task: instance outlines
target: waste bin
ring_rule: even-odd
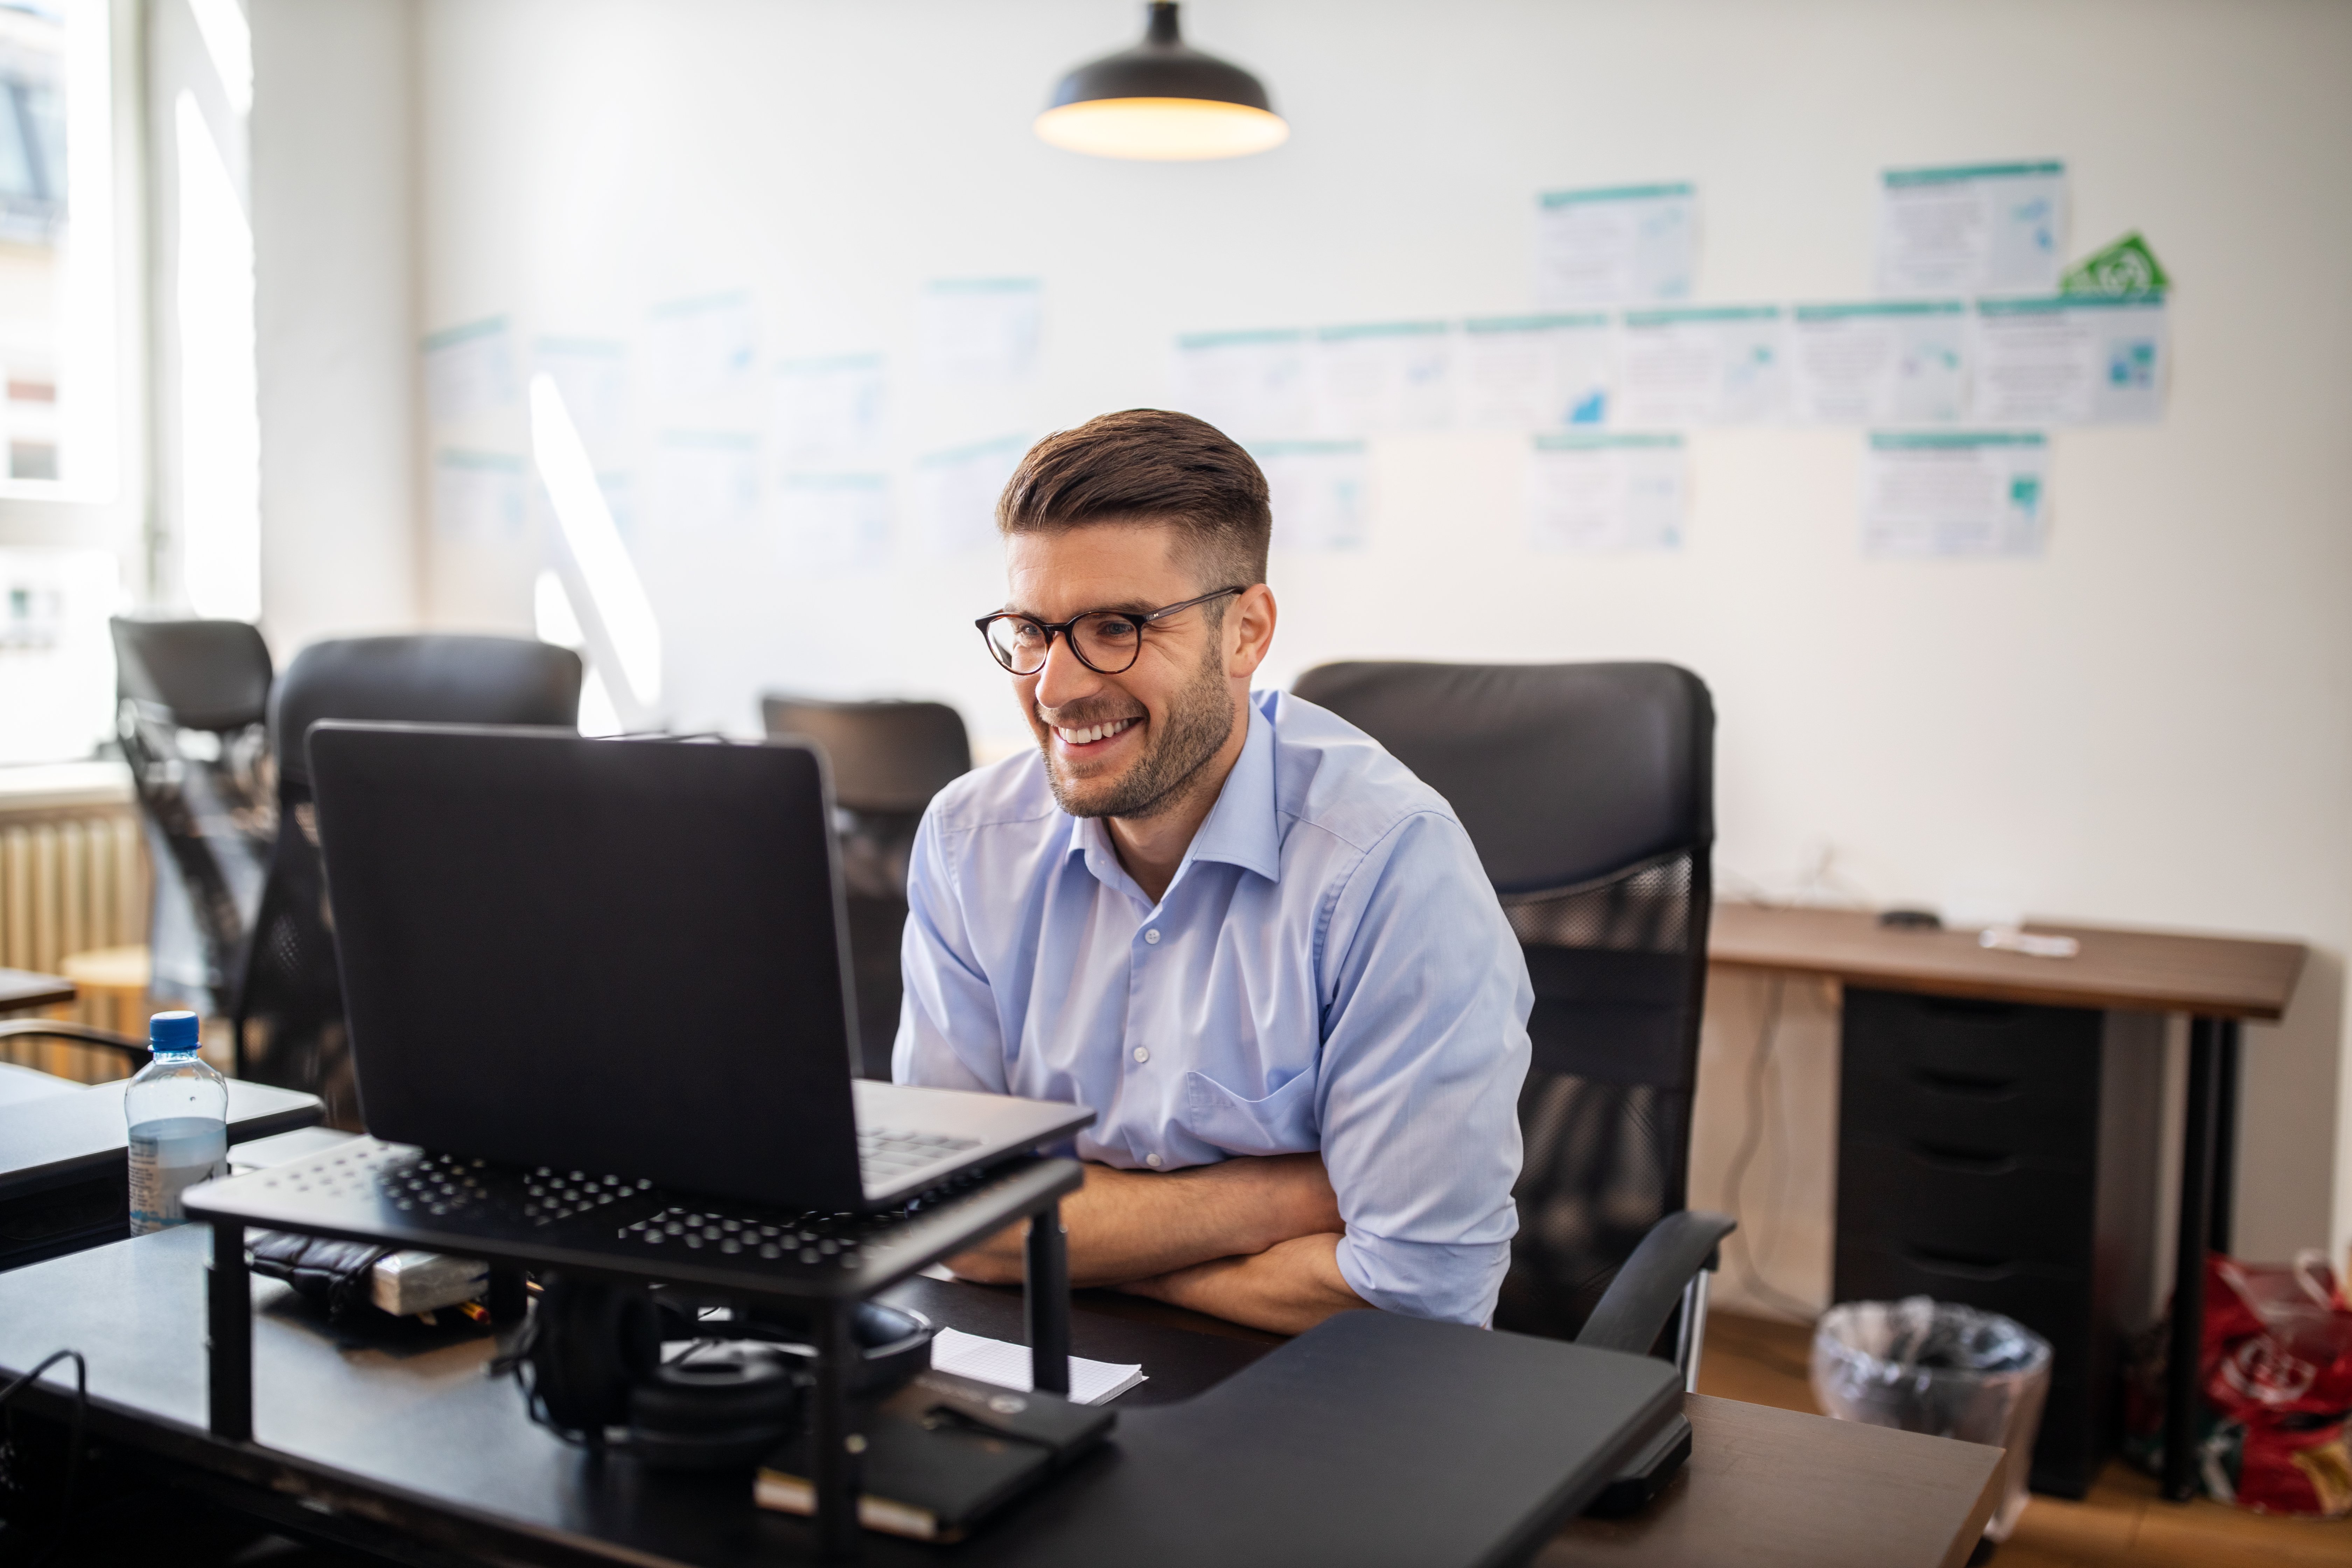
[[[1818,1321],[1811,1352],[1812,1390],[1824,1411],[1835,1417],[2005,1447],[2008,1455],[2003,1500],[1985,1532],[1991,1541],[2005,1541],[2027,1502],[2027,1475],[2050,1381],[2050,1342],[2009,1318],[1920,1295],[1897,1301],[1863,1301],[1836,1304]]]

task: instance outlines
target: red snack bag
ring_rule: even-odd
[[[2213,1499],[2263,1512],[2328,1517],[2352,1513],[2352,1444],[2347,1444],[2347,1417],[2352,1417],[2352,1310],[2319,1251],[2305,1250],[2291,1266],[2249,1264],[2217,1254],[2209,1255],[2200,1362],[2200,1410],[2197,1443],[2204,1489]],[[2162,1328],[2148,1336],[2127,1389],[2127,1452],[2152,1469],[2161,1460]]]
[[[2305,1249],[2290,1268],[2246,1264],[2216,1255],[2207,1258],[2207,1308],[2200,1358],[2200,1386],[2220,1419],[2244,1428],[2231,1501],[2261,1511],[2329,1516],[2352,1513],[2352,1453],[2347,1453],[2346,1423],[2352,1411],[2352,1316],[2321,1253]]]

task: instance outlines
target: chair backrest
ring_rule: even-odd
[[[401,636],[331,640],[312,645],[295,658],[271,694],[269,728],[278,765],[278,830],[236,1006],[236,1031],[239,1075],[317,1094],[327,1101],[329,1121],[345,1128],[358,1125],[341,996],[319,852],[305,742],[310,727],[322,718],[576,728],[583,665],[572,651],[529,639],[467,636]]]
[[[258,907],[276,826],[276,802],[264,724],[274,665],[257,628],[236,621],[114,618],[110,622],[117,666],[117,737],[131,771],[154,878],[149,935],[152,996],[225,1016],[234,1011],[236,987]]]
[[[1517,1190],[1521,1222],[1496,1321],[1500,1328],[1572,1338],[1625,1259],[1659,1218],[1684,1206],[1711,895],[1713,709],[1706,686],[1686,669],[1654,663],[1493,666],[1350,662],[1302,674],[1294,691],[1365,730],[1450,802],[1472,839],[1525,953],[1537,997],[1528,1026],[1534,1054],[1519,1106],[1526,1156]]]
[[[967,731],[956,709],[930,701],[835,701],[772,694],[761,702],[767,734],[814,740],[830,759],[856,989],[861,1074],[887,1080],[903,992],[898,952],[906,917],[908,861],[922,813],[940,788],[972,766]]]
[[[771,694],[761,700],[765,731],[772,737],[792,735],[815,740],[829,758],[836,805],[859,812],[919,814],[942,786],[971,768],[967,731],[957,710],[940,702],[896,700],[839,701]]]
[[[156,620],[117,617],[110,622],[117,659],[119,694],[127,699],[157,704],[169,711],[180,728],[227,732],[264,721],[273,675],[272,658],[257,627],[245,622],[223,620]]]
[[[576,728],[583,667],[577,653],[533,639],[488,636],[411,635],[335,639],[313,644],[295,658],[271,696],[270,728],[282,777],[308,789],[308,763],[302,742],[311,723],[327,719]]]

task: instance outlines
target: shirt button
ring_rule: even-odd
[[[1144,940],[1148,945],[1156,945],[1161,941],[1161,934],[1159,929],[1153,928],[1146,930]]]
[[[1162,1166],[1162,1158],[1157,1152],[1147,1155],[1145,1161],[1147,1165],[1156,1170]]]
[[[1139,1046],[1133,1048],[1132,1056],[1135,1061],[1139,1064],[1148,1062],[1150,1054],[1147,1047]]]

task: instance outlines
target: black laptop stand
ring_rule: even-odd
[[[1069,1349],[1066,1250],[1057,1205],[1084,1180],[1076,1161],[1033,1156],[950,1183],[889,1214],[819,1215],[659,1190],[647,1182],[576,1171],[522,1170],[361,1138],[299,1162],[205,1184],[187,1194],[188,1215],[213,1227],[207,1295],[209,1429],[224,1440],[252,1441],[252,1310],[244,1232],[250,1226],[474,1257],[490,1264],[489,1308],[494,1322],[519,1323],[528,1311],[523,1270],[532,1268],[722,1292],[732,1298],[792,1303],[813,1317],[816,1367],[814,1415],[815,1514],[819,1547],[829,1559],[855,1556],[858,1545],[856,1457],[866,1445],[851,1425],[852,1316],[857,1303],[1025,1216],[1039,1221],[1028,1228],[1024,1311],[1035,1389],[1066,1394]]]

